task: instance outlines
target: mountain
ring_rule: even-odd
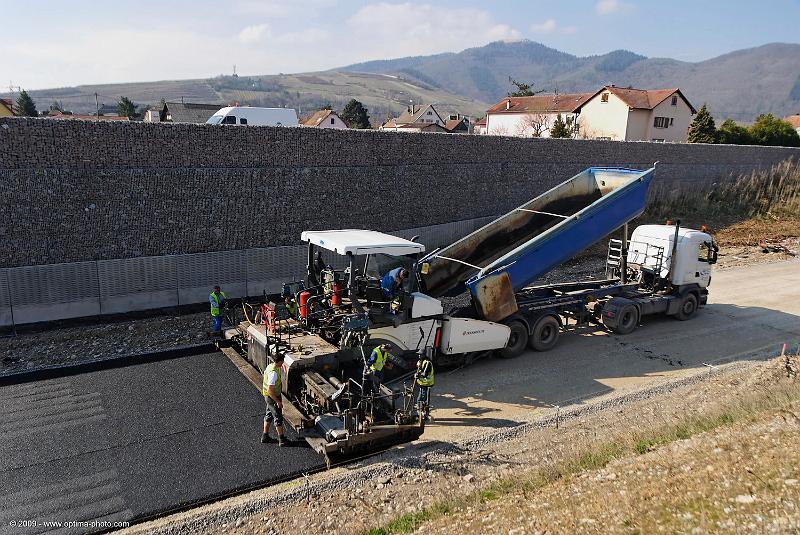
[[[606,84],[647,88],[664,88],[679,87],[696,108],[707,102],[713,114],[720,120],[728,117],[742,121],[752,120],[758,114],[768,112],[781,116],[800,112],[800,44],[775,43],[733,52],[705,61],[693,63],[664,58],[650,58],[625,50],[617,50],[603,55],[580,57],[565,53],[535,42],[524,40],[513,42],[497,42],[460,52],[359,63],[335,70],[349,72],[366,72],[391,74],[487,102],[497,102],[511,89],[509,77],[528,83],[533,82],[536,88],[564,92],[593,91]]]
[[[45,110],[56,101],[64,109],[77,113],[95,113],[95,93],[98,93],[97,104],[115,105],[120,96],[126,96],[141,106],[159,105],[160,100],[227,104],[234,103],[271,107],[293,107],[304,115],[328,105],[340,111],[351,98],[356,98],[366,106],[374,123],[382,123],[389,114],[397,115],[404,110],[410,99],[416,103],[435,102],[440,113],[456,112],[480,117],[488,107],[488,103],[455,94],[441,88],[435,88],[419,80],[410,81],[388,74],[352,73],[348,71],[256,76],[221,76],[205,79],[93,85],[29,91],[39,110]]]

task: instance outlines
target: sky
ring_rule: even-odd
[[[0,0],[0,91],[8,84],[31,90],[84,84],[200,78],[232,73],[234,64],[239,75],[290,73],[324,70],[362,61],[458,51],[500,40],[528,39],[580,56],[600,54],[624,48],[649,57],[667,57],[687,61],[699,61],[735,50],[776,42],[800,43],[800,0],[674,0],[668,1],[622,0],[533,0],[485,1],[461,0],[386,2],[343,0],[147,0],[128,2],[93,0]]]

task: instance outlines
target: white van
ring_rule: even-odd
[[[298,118],[295,110],[287,108],[269,108],[242,106],[225,107],[214,113],[206,122],[206,124],[218,124],[268,126],[298,126]]]

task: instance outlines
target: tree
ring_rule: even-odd
[[[540,90],[533,90],[533,84],[529,84],[517,81],[510,77],[509,76],[509,81],[512,85],[516,86],[517,90],[509,93],[508,94],[509,97],[519,97],[534,96],[537,94],[544,92],[544,89]]]
[[[777,118],[770,113],[759,115],[756,120],[749,128],[749,133],[754,143],[760,145],[783,146],[795,147],[800,146],[800,136],[790,123]]]
[[[368,110],[364,107],[362,103],[355,99],[351,99],[345,106],[340,117],[345,122],[349,128],[362,129],[367,129],[371,128],[369,120]]]
[[[25,90],[22,90],[17,100],[17,113],[19,116],[30,117],[38,117],[38,112],[35,103],[33,100]]]
[[[573,137],[575,130],[575,126],[574,117],[568,117],[564,119],[561,114],[558,114],[550,130],[550,136],[553,138],[569,138]]]
[[[539,138],[540,137],[551,128],[552,118],[552,114],[548,113],[531,113],[523,116],[517,130],[517,135],[524,136],[530,132],[531,137]]]
[[[703,104],[689,127],[688,134],[688,143],[716,143],[717,139],[717,133],[714,120],[707,108],[706,104]]]
[[[118,102],[117,107],[117,111],[118,115],[128,117],[129,119],[133,119],[137,117],[137,113],[135,104],[127,97],[123,96]]]
[[[753,142],[749,132],[747,128],[738,124],[731,119],[726,119],[721,125],[718,130],[718,142],[724,144],[734,144],[741,145],[752,144]]]

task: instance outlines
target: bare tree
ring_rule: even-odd
[[[538,112],[524,115],[521,119],[518,128],[518,134],[522,136],[529,134],[532,137],[538,138],[543,136],[552,126],[553,116],[550,112]]]

